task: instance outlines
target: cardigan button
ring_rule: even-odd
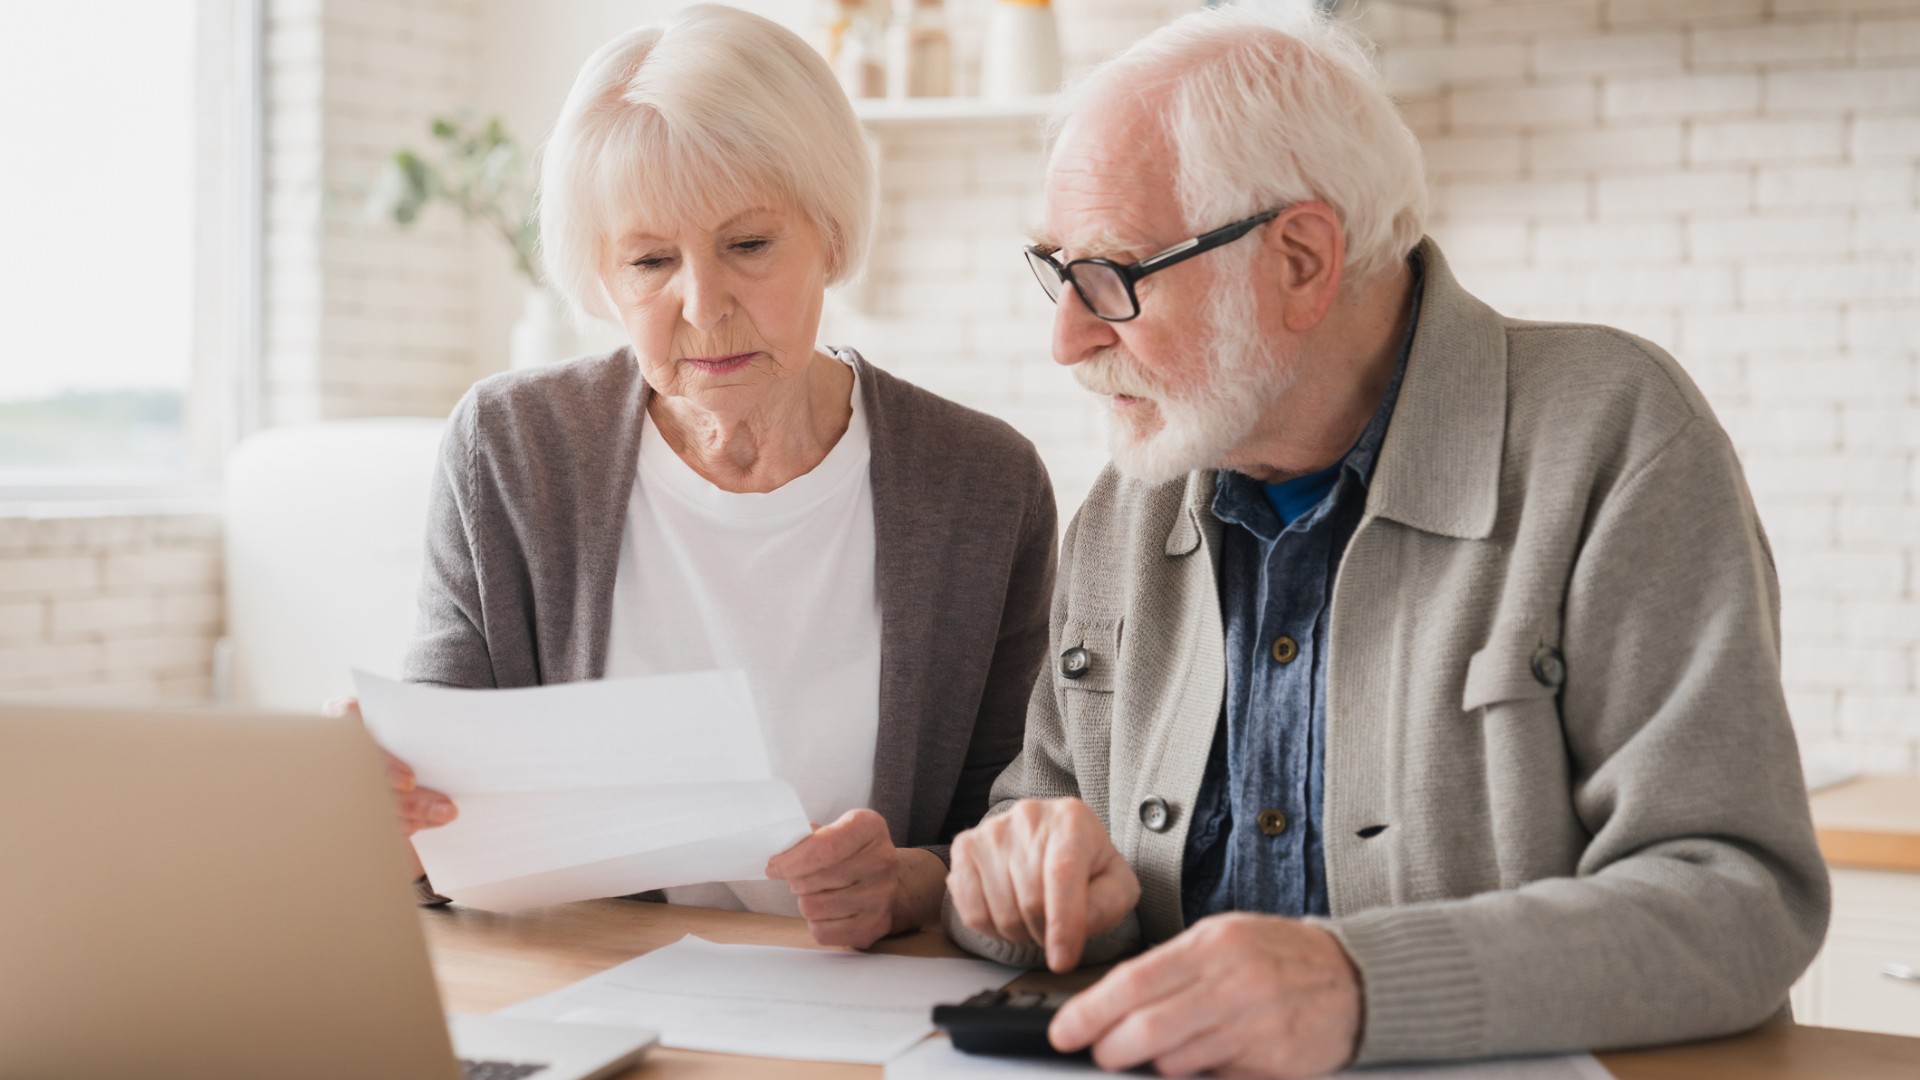
[[[1543,686],[1557,688],[1563,684],[1566,674],[1564,659],[1559,650],[1543,645],[1533,655],[1531,662],[1532,673],[1537,681]]]
[[[1082,646],[1074,646],[1064,651],[1061,655],[1060,673],[1066,678],[1076,680],[1086,675],[1090,669],[1091,663],[1090,653]]]
[[[1139,815],[1143,826],[1154,833],[1165,833],[1171,825],[1172,814],[1167,802],[1159,796],[1149,796],[1139,805]]]

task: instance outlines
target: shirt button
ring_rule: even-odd
[[[1563,656],[1558,650],[1548,646],[1542,646],[1534,654],[1531,660],[1531,669],[1534,676],[1541,685],[1549,687],[1559,687],[1564,681],[1566,673]]]
[[[1288,822],[1285,814],[1280,810],[1273,808],[1267,808],[1260,811],[1256,819],[1257,826],[1262,833],[1267,836],[1278,836],[1285,832]]]
[[[1298,656],[1299,650],[1296,641],[1289,636],[1283,635],[1273,640],[1270,651],[1273,660],[1282,665],[1290,664]]]
[[[1090,668],[1090,655],[1083,646],[1075,646],[1064,651],[1061,655],[1060,669],[1063,676],[1069,679],[1078,679],[1084,676]]]
[[[1156,833],[1165,832],[1171,825],[1171,811],[1165,800],[1158,796],[1150,796],[1141,802],[1139,809],[1139,816],[1144,826],[1149,830]]]

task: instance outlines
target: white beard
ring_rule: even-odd
[[[1214,358],[1205,382],[1196,389],[1173,396],[1147,377],[1137,359],[1117,345],[1074,367],[1076,378],[1089,390],[1106,395],[1121,394],[1150,400],[1162,425],[1150,434],[1134,430],[1131,422],[1116,414],[1109,417],[1109,447],[1114,466],[1124,475],[1151,484],[1166,483],[1196,470],[1220,467],[1233,449],[1244,442],[1267,411],[1287,392],[1294,380],[1294,365],[1281,363],[1277,348],[1259,337],[1252,283],[1243,276],[1216,297],[1211,313],[1212,335],[1207,347]]]

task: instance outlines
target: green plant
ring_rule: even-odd
[[[429,127],[439,151],[437,160],[431,160],[409,148],[397,151],[368,198],[367,212],[403,227],[411,225],[427,205],[437,200],[452,204],[468,223],[480,223],[500,236],[512,251],[516,269],[533,284],[541,284],[535,255],[538,241],[537,221],[531,214],[531,193],[525,179],[526,159],[497,116],[473,128],[467,118],[437,117]]]

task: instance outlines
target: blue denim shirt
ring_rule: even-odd
[[[1296,916],[1330,914],[1320,823],[1323,802],[1328,623],[1333,585],[1342,555],[1363,514],[1371,473],[1397,400],[1419,312],[1420,274],[1416,263],[1412,317],[1394,374],[1367,428],[1338,465],[1328,494],[1289,522],[1276,509],[1297,507],[1300,493],[1328,486],[1325,474],[1314,474],[1279,485],[1264,485],[1236,471],[1221,470],[1211,511],[1225,525],[1218,588],[1225,630],[1227,676],[1223,723],[1218,725],[1184,850],[1183,915],[1189,925],[1210,914],[1235,910]]]

